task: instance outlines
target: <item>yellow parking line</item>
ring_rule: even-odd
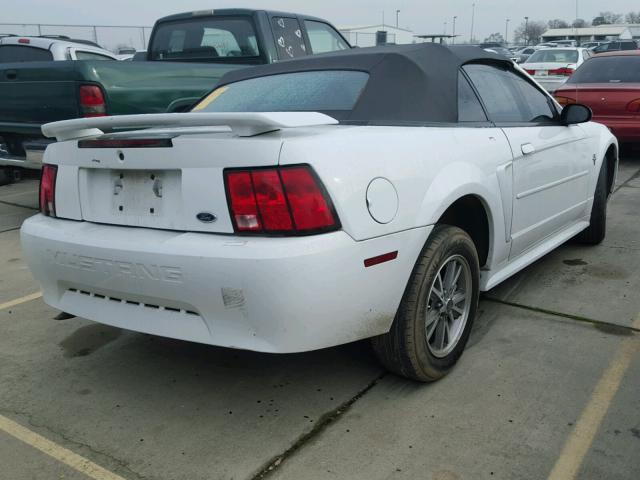
[[[4,303],[0,303],[0,310],[1,310],[13,307],[42,297],[42,292],[38,292]]]
[[[624,340],[596,386],[589,402],[565,444],[559,457],[547,480],[572,480],[576,478],[584,459],[592,444],[594,439],[626,372],[630,365],[634,356],[640,349],[639,339],[634,335]],[[640,314],[634,322],[633,327],[640,328]]]
[[[105,469],[83,457],[35,433],[5,417],[0,414],[0,429],[15,438],[39,450],[60,462],[65,464],[79,472],[95,480],[124,480],[123,478]]]

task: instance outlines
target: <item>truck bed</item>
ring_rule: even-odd
[[[88,84],[100,86],[105,96],[107,115],[114,115],[184,111],[211,89],[224,74],[231,70],[246,67],[242,65],[178,63],[165,62],[71,61],[0,64],[0,165],[23,166],[29,168],[39,168],[38,162],[43,138],[40,129],[41,125],[49,122],[80,117],[79,98],[79,86]]]

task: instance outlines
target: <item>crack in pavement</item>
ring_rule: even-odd
[[[22,208],[37,211],[40,209],[34,207],[15,203],[6,201],[4,200],[0,200],[0,204],[4,204],[4,205]]]
[[[333,424],[341,418],[343,414],[349,410],[357,401],[365,395],[383,378],[387,375],[387,372],[382,372],[374,379],[355,395],[334,409],[324,414],[310,431],[304,434],[300,437],[286,450],[282,453],[277,455],[265,463],[263,468],[258,470],[251,480],[261,480],[270,476],[277,470],[291,457],[298,451]]]
[[[612,193],[612,195],[616,193],[622,188],[626,186],[627,187],[632,188],[636,188],[638,187],[634,187],[627,185],[627,184],[636,179],[640,178],[640,170],[639,168],[632,176],[616,187],[614,189]]]
[[[482,295],[481,299],[489,302],[501,304],[530,311],[573,320],[598,326],[615,331],[623,331],[631,334],[640,333],[640,328],[637,328],[630,326],[621,325],[585,317],[567,313],[550,310],[532,306],[511,302],[486,295]]]
[[[35,423],[33,420],[33,415],[23,411],[4,408],[0,408],[0,413],[8,413],[20,417],[25,417],[28,424],[37,429],[44,429],[53,435],[61,438],[66,442],[81,448],[86,448],[94,454],[108,459],[119,467],[124,470],[134,478],[140,480],[144,480],[148,478],[136,472],[129,467],[129,463],[114,456],[108,453],[100,451],[90,445],[77,440],[72,439],[60,432],[58,432],[48,425]]]
[[[609,245],[601,244],[597,246],[611,249],[624,250],[631,252],[640,252],[640,248],[636,248],[625,246],[613,245]]]

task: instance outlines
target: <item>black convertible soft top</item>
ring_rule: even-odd
[[[309,56],[298,59],[229,72],[219,82],[218,87],[239,81],[258,77],[297,72],[325,70],[354,70],[369,73],[369,80],[354,108],[344,121],[358,123],[385,125],[424,123],[454,123],[458,121],[458,78],[460,66],[473,62],[490,62],[502,64],[506,67],[512,66],[511,61],[477,47],[463,46],[445,46],[429,43],[400,45],[356,49],[326,54]]]

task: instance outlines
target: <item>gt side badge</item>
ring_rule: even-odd
[[[196,217],[200,222],[207,223],[212,223],[216,221],[217,219],[216,215],[212,213],[206,212],[201,212],[196,215]]]

